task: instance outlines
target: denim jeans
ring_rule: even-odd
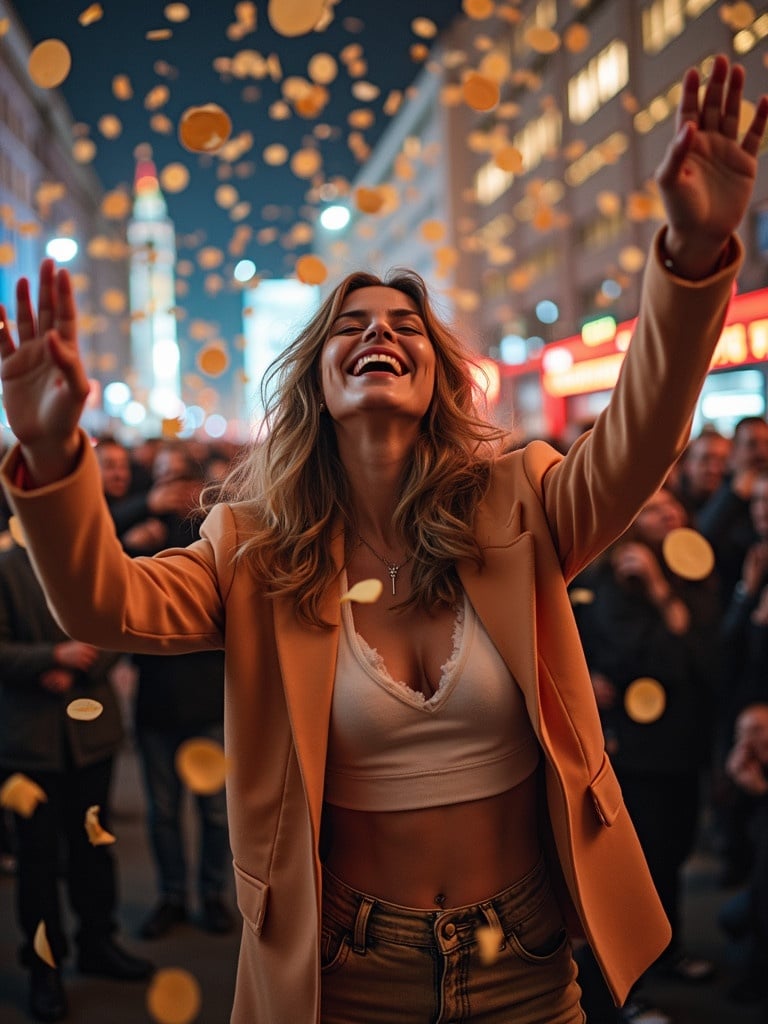
[[[185,901],[187,894],[187,869],[182,821],[184,789],[175,769],[175,754],[182,742],[193,737],[204,737],[223,743],[223,725],[217,724],[188,730],[162,731],[139,730],[136,736],[142,763],[148,801],[148,819],[151,842],[158,872],[161,895],[178,902]],[[229,874],[230,853],[224,789],[211,795],[194,795],[194,800],[200,819],[200,839],[198,889],[201,900],[222,892]]]
[[[434,912],[400,907],[357,892],[326,871],[324,877],[321,954],[322,1024],[460,1024],[585,1024],[570,944],[543,861],[511,887],[479,904]],[[480,959],[476,931],[483,925],[498,930],[501,940],[497,958],[489,964]]]

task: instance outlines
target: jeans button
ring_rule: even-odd
[[[457,930],[455,925],[451,922],[447,922],[443,928],[443,934],[445,938],[453,938],[455,935]]]

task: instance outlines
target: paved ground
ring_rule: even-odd
[[[115,794],[114,830],[116,834],[122,899],[120,908],[121,940],[127,948],[153,959],[158,966],[181,966],[195,974],[202,988],[203,1005],[197,1024],[226,1024],[229,1016],[239,936],[213,937],[191,922],[162,939],[149,942],[136,939],[138,926],[155,899],[155,886],[144,826],[144,801],[134,753],[129,746],[119,758]],[[712,958],[718,965],[718,976],[712,983],[695,987],[654,980],[647,989],[655,1004],[666,1010],[675,1024],[768,1024],[759,1007],[741,1007],[727,1000],[725,992],[736,965],[715,923],[717,909],[728,895],[715,885],[716,862],[702,853],[688,866],[686,894],[687,944],[691,952]],[[122,983],[79,976],[70,965],[63,971],[70,1002],[69,1024],[149,1024],[150,1018],[145,1007],[146,983]],[[0,1024],[26,1024],[26,975],[16,965],[15,952],[18,939],[14,919],[12,878],[0,877]]]

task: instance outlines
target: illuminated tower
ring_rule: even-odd
[[[155,167],[150,159],[137,162],[135,177],[133,215],[127,227],[127,238],[132,250],[130,268],[131,347],[135,375],[134,388],[135,396],[144,403],[150,416],[159,419],[176,417],[182,414],[180,375],[180,357],[174,311],[175,299],[174,272],[176,254],[174,225],[167,213],[166,203],[160,188]]]

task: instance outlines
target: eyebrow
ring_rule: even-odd
[[[387,317],[405,318],[409,316],[415,317],[423,321],[422,315],[416,310],[405,308],[392,308],[384,311]],[[369,310],[364,310],[350,310],[339,314],[334,321],[332,327],[340,320],[348,318],[361,320],[367,318],[371,315]]]

